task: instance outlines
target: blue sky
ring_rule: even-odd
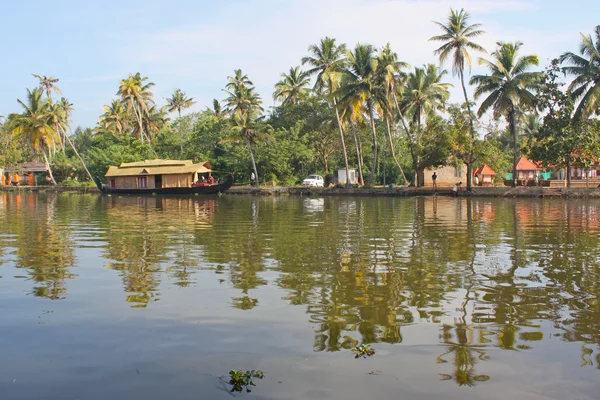
[[[96,1],[71,0],[39,1],[5,1],[0,8],[3,19],[0,29],[3,45],[0,66],[0,116],[19,110],[16,99],[25,97],[26,89],[37,85],[32,73],[55,76],[63,93],[74,104],[73,125],[93,126],[102,112],[102,106],[109,103],[116,93],[119,81],[131,72],[140,72],[157,84],[154,90],[156,102],[161,106],[174,88],[180,88],[198,100],[193,110],[204,109],[215,98],[221,99],[226,78],[236,68],[242,68],[254,82],[266,105],[271,105],[272,88],[280,73],[299,63],[308,46],[324,36],[332,36],[352,47],[358,41],[380,47],[389,41],[402,60],[417,65],[437,61],[432,53],[436,45],[426,40],[439,31],[431,21],[443,21],[450,8],[465,8],[472,13],[472,22],[482,23],[487,33],[479,42],[492,51],[497,40],[524,42],[523,52],[538,54],[542,65],[566,50],[577,51],[580,32],[590,34],[594,26],[599,24],[600,7],[595,0],[468,0],[456,1],[418,0],[242,0],[196,1],[114,0]],[[451,101],[460,101],[460,92],[454,88]]]

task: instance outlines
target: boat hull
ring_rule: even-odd
[[[199,186],[187,188],[183,187],[163,188],[145,189],[123,188],[111,188],[104,184],[97,178],[95,179],[97,187],[102,193],[109,194],[122,194],[145,195],[152,195],[156,194],[167,195],[173,194],[174,195],[190,194],[197,195],[206,195],[223,193],[229,189],[232,185],[234,180],[233,176],[229,176],[225,182],[204,186]]]

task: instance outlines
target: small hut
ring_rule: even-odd
[[[528,185],[533,183],[536,178],[543,169],[538,165],[525,157],[521,157],[518,162],[516,167],[517,173],[517,185]]]
[[[119,167],[111,166],[108,170],[105,175],[108,179],[110,188],[123,189],[144,189],[167,188],[190,188],[195,184],[202,182],[207,182],[211,180],[211,167],[209,162],[195,164],[190,160],[166,160],[157,159],[138,162],[126,163],[122,163]]]
[[[492,186],[494,182],[494,177],[496,173],[493,169],[486,164],[476,169],[474,175],[478,178],[479,186]]]

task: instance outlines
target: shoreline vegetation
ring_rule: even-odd
[[[437,191],[430,187],[399,187],[392,189],[388,187],[358,188],[338,188],[334,187],[324,188],[293,186],[256,187],[250,186],[234,186],[223,195],[280,196],[339,196],[362,197],[405,197],[428,196],[452,197],[451,187],[440,187]],[[464,189],[457,192],[457,197],[496,198],[542,198],[563,199],[567,198],[600,199],[600,188],[592,187],[586,188],[552,187],[515,187],[498,186],[494,187],[475,187],[470,191]],[[88,186],[10,186],[0,187],[0,191],[11,192],[68,192],[101,194],[96,187]]]
[[[8,117],[0,119],[0,167],[10,167],[26,161],[43,161],[47,168],[44,179],[53,184],[102,178],[110,165],[158,158],[171,159],[209,160],[218,178],[234,172],[241,182],[247,182],[253,173],[257,185],[273,182],[283,186],[299,185],[309,173],[332,178],[337,170],[357,170],[358,184],[368,188],[386,183],[422,187],[427,169],[450,165],[458,169],[457,179],[471,190],[474,170],[485,164],[495,171],[498,184],[512,171],[512,186],[517,184],[516,163],[522,155],[551,171],[566,170],[567,186],[571,186],[571,172],[575,167],[588,175],[600,171],[600,24],[589,34],[581,34],[579,51],[559,54],[542,68],[536,55],[527,53],[524,43],[497,41],[495,48],[487,50],[476,42],[485,34],[482,24],[472,23],[469,11],[451,9],[445,21],[435,22],[440,34],[429,39],[439,46],[429,59],[412,66],[401,60],[408,55],[395,53],[389,44],[378,47],[358,42],[353,48],[326,36],[308,47],[298,66],[292,66],[273,87],[274,106],[267,109],[252,80],[239,68],[224,80],[223,98],[202,111],[182,114],[197,102],[179,88],[160,106],[151,90],[156,84],[138,71],[115,83],[115,95],[103,108],[96,126],[71,128],[71,119],[76,106],[60,94],[59,78],[34,74],[38,86],[27,90],[27,97],[16,105],[17,112],[1,112]],[[450,99],[449,73],[458,79],[462,95]],[[478,64],[481,68],[471,75],[472,66]]]

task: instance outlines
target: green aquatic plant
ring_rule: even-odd
[[[249,386],[256,386],[252,380],[253,378],[262,379],[264,378],[264,373],[259,370],[254,370],[243,372],[243,370],[233,370],[229,371],[230,379],[228,383],[232,386],[231,392],[242,392],[245,387],[246,392],[251,392]]]
[[[371,346],[367,344],[361,344],[352,349],[352,352],[355,353],[355,358],[357,358],[361,357],[365,358],[374,354],[375,354],[375,350],[371,348]]]

